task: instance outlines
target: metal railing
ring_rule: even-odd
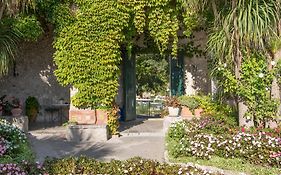
[[[136,102],[137,102],[136,107],[136,111],[137,115],[142,116],[156,116],[160,115],[163,110],[164,107],[163,102],[165,102],[161,99],[137,99]]]

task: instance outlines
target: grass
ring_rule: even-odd
[[[237,158],[231,159],[227,159],[213,156],[210,160],[206,160],[200,159],[193,157],[184,157],[174,158],[170,158],[170,161],[176,163],[189,163],[189,162],[201,165],[210,166],[216,167],[222,169],[237,172],[238,175],[240,171],[251,175],[281,175],[280,169],[271,167],[265,167],[251,164]]]

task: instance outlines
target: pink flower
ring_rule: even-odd
[[[280,157],[281,156],[281,152],[277,153],[270,155],[271,159],[272,158]]]
[[[243,126],[241,130],[244,134],[245,131],[245,128]]]

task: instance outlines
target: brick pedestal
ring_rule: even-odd
[[[92,125],[107,125],[108,115],[106,110],[98,109],[94,110],[90,110],[86,109],[87,110],[77,109],[71,109],[69,112],[69,121],[73,121],[79,123],[77,124],[87,125],[85,124]]]

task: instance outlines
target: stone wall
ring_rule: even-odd
[[[187,57],[185,57],[184,61],[185,89],[185,94],[188,95],[194,95],[199,93],[206,94],[210,93],[211,91],[211,83],[208,71],[208,67],[207,58],[203,55],[199,56],[195,56],[191,58]],[[206,49],[207,37],[206,33],[204,31],[194,32],[194,37],[193,41],[195,46],[199,46],[199,49],[203,51]]]
[[[25,99],[29,96],[33,96],[37,98],[41,106],[39,116],[37,121],[44,121],[44,115],[48,121],[47,112],[46,114],[45,107],[50,104],[58,103],[59,99],[63,98],[65,102],[70,102],[70,95],[69,88],[63,87],[59,85],[53,73],[55,66],[53,60],[53,56],[54,50],[52,47],[53,40],[53,36],[47,34],[36,42],[21,43],[19,51],[16,60],[16,64],[15,71],[12,66],[8,75],[0,79],[0,96],[4,95],[8,95],[16,97],[20,99],[24,105]]]

